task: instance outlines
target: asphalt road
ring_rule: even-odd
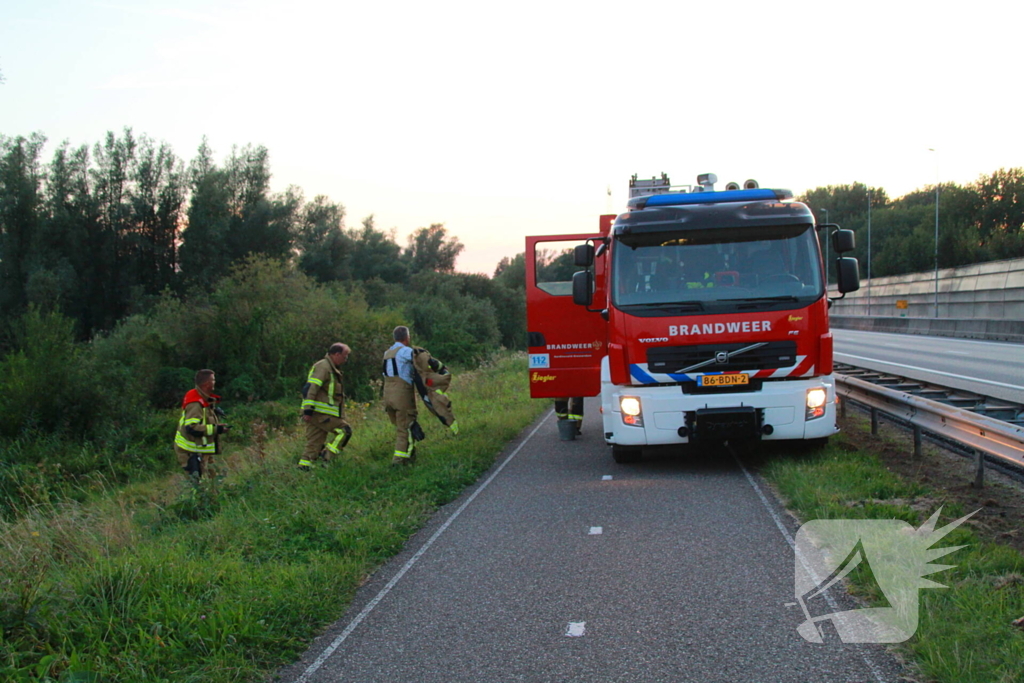
[[[805,642],[795,630],[804,617],[794,602],[794,553],[790,545],[796,527],[761,482],[728,452],[653,455],[637,466],[615,465],[599,433],[596,400],[588,400],[589,420],[580,439],[560,442],[551,412],[524,432],[473,489],[439,512],[400,554],[359,591],[348,613],[314,644],[302,661],[280,673],[282,680],[294,683],[361,682],[667,682],[896,682],[901,668],[879,645],[846,645],[834,638],[821,645]],[[854,605],[840,595],[840,608],[851,609]]]
[[[1024,403],[1024,345],[1008,342],[992,342],[950,338],[868,332],[834,328],[835,361],[859,366],[969,391],[1018,403]]]

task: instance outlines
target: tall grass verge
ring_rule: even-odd
[[[359,585],[384,561],[394,555],[437,507],[452,500],[490,465],[504,444],[548,406],[529,400],[524,356],[503,358],[476,371],[456,376],[452,392],[461,429],[456,438],[424,410],[420,418],[428,437],[420,446],[419,462],[413,467],[392,468],[393,430],[378,403],[349,405],[355,435],[342,457],[328,468],[302,473],[295,468],[303,437],[290,426],[279,428],[257,419],[248,425],[250,445],[229,450],[223,459],[228,476],[192,485],[182,475],[120,489],[94,502],[36,505],[28,514],[0,526],[0,680],[21,682],[64,681],[196,681],[211,682],[256,680],[304,651],[313,637],[340,615]]]

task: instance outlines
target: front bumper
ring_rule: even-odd
[[[826,437],[837,433],[835,384],[831,375],[805,379],[778,381],[765,381],[760,391],[716,394],[686,395],[678,385],[646,386],[616,386],[607,381],[608,375],[603,372],[601,397],[605,438],[608,443],[624,446],[683,444],[702,439],[715,440],[732,431],[735,436],[759,438],[763,440],[812,439]],[[621,396],[631,396],[640,399],[643,426],[626,425],[623,421],[619,406]],[[806,396],[809,389],[824,388],[827,396],[824,415],[806,420]],[[705,423],[703,431],[693,428]]]

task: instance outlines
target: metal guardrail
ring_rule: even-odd
[[[1015,425],[935,401],[870,383],[848,375],[834,374],[839,395],[872,408],[873,428],[875,432],[875,410],[891,415],[912,425],[914,429],[915,455],[920,455],[921,430],[963,445],[975,451],[978,456],[977,486],[983,483],[984,455],[988,455],[1014,464],[1018,467],[1024,466],[1024,427]]]
[[[1024,426],[1024,405],[973,392],[905,377],[888,372],[868,369],[837,362],[834,369],[835,374],[839,374],[860,379],[892,390],[935,401],[946,405],[964,409],[974,413],[1019,426]]]

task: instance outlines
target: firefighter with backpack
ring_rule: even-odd
[[[425,435],[417,420],[416,395],[418,393],[427,409],[455,434],[459,434],[459,426],[453,413],[451,400],[448,394],[452,376],[443,363],[436,359],[424,347],[412,347],[408,327],[400,325],[394,329],[393,336],[395,343],[384,354],[382,368],[384,405],[388,416],[396,430],[392,465],[400,465],[414,462],[416,442],[424,439]]]
[[[417,421],[414,384],[415,380],[414,351],[411,345],[408,326],[398,326],[393,331],[394,344],[384,353],[382,366],[384,407],[389,419],[395,427],[395,442],[392,460],[392,465],[400,465],[414,462],[416,442],[425,437]]]

